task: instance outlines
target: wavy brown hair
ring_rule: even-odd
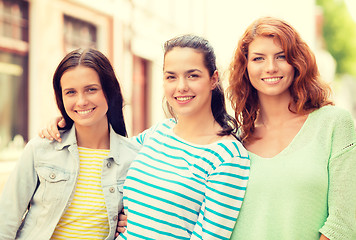
[[[300,114],[304,114],[329,104],[333,104],[329,99],[331,91],[330,87],[321,81],[315,57],[308,45],[303,41],[298,33],[293,27],[283,20],[271,17],[263,17],[254,21],[246,30],[239,41],[229,68],[229,87],[227,91],[230,100],[241,132],[240,137],[245,143],[250,140],[255,128],[255,123],[259,110],[259,101],[256,89],[251,84],[249,78],[247,69],[248,57],[248,49],[251,42],[258,37],[270,37],[279,41],[286,57],[287,62],[294,67],[295,73],[294,80],[289,88],[292,98],[288,108],[291,112],[291,103],[295,107],[293,112]]]

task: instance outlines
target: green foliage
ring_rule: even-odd
[[[343,0],[316,0],[317,5],[319,5],[323,9],[324,19],[323,33],[327,49],[332,55],[335,59],[337,63],[336,74],[350,74],[356,77],[356,24],[353,20]]]

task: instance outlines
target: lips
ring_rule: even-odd
[[[91,113],[93,111],[94,111],[95,108],[91,108],[93,109],[81,110],[76,110],[74,111],[80,115],[85,115]]]
[[[262,82],[263,81],[270,84],[278,83],[283,77],[271,77],[269,78],[262,78]]]
[[[190,100],[194,98],[193,96],[183,96],[181,97],[175,97],[176,100],[184,102],[185,101],[186,101]]]

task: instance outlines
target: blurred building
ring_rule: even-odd
[[[164,41],[172,37],[176,34],[193,32],[204,35],[205,0],[172,0],[168,1],[150,0],[39,0],[0,0],[0,154],[0,158],[12,158],[11,154],[16,154],[13,150],[17,145],[22,148],[21,135],[25,141],[37,135],[38,130],[52,118],[59,114],[56,107],[52,88],[52,77],[56,67],[65,54],[74,49],[81,47],[93,47],[103,52],[111,61],[122,86],[125,99],[125,114],[129,135],[137,134],[159,119],[164,117],[161,106],[152,106],[154,101],[160,103],[162,94],[161,79],[162,46]],[[200,11],[193,11],[199,7]]]
[[[59,115],[55,102],[52,87],[52,78],[57,65],[67,52],[80,47],[94,47],[103,52],[112,63],[122,88],[125,100],[124,112],[129,136],[135,135],[165,117],[162,107],[162,75],[163,43],[170,38],[185,33],[193,33],[207,37],[215,48],[222,79],[238,40],[246,27],[257,17],[268,15],[280,17],[290,22],[301,34],[311,47],[315,49],[315,0],[286,1],[282,0],[257,0],[251,1],[235,0],[67,0],[0,0],[0,190],[1,188],[1,177],[11,169],[19,155],[25,143],[31,138],[36,136],[40,128],[45,126],[51,118]]]

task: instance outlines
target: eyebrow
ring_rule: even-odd
[[[90,84],[85,86],[83,87],[85,88],[96,87],[100,87],[100,85],[98,84]],[[62,91],[66,91],[76,89],[72,87],[69,88],[63,89],[62,90]]]
[[[196,71],[201,72],[203,72],[201,70],[197,69],[190,69],[192,70],[188,70],[187,73],[191,73]]]
[[[90,84],[85,86],[85,88],[92,87],[100,87],[100,84],[95,84],[97,83],[93,84]]]
[[[191,73],[197,71],[201,73],[202,73],[202,71],[198,69],[190,69],[185,72],[186,73]],[[169,71],[164,71],[165,74],[175,74],[175,72]]]
[[[260,55],[264,55],[266,54],[256,52],[252,52],[251,54]],[[275,55],[284,54],[284,51],[281,51],[274,54]]]

